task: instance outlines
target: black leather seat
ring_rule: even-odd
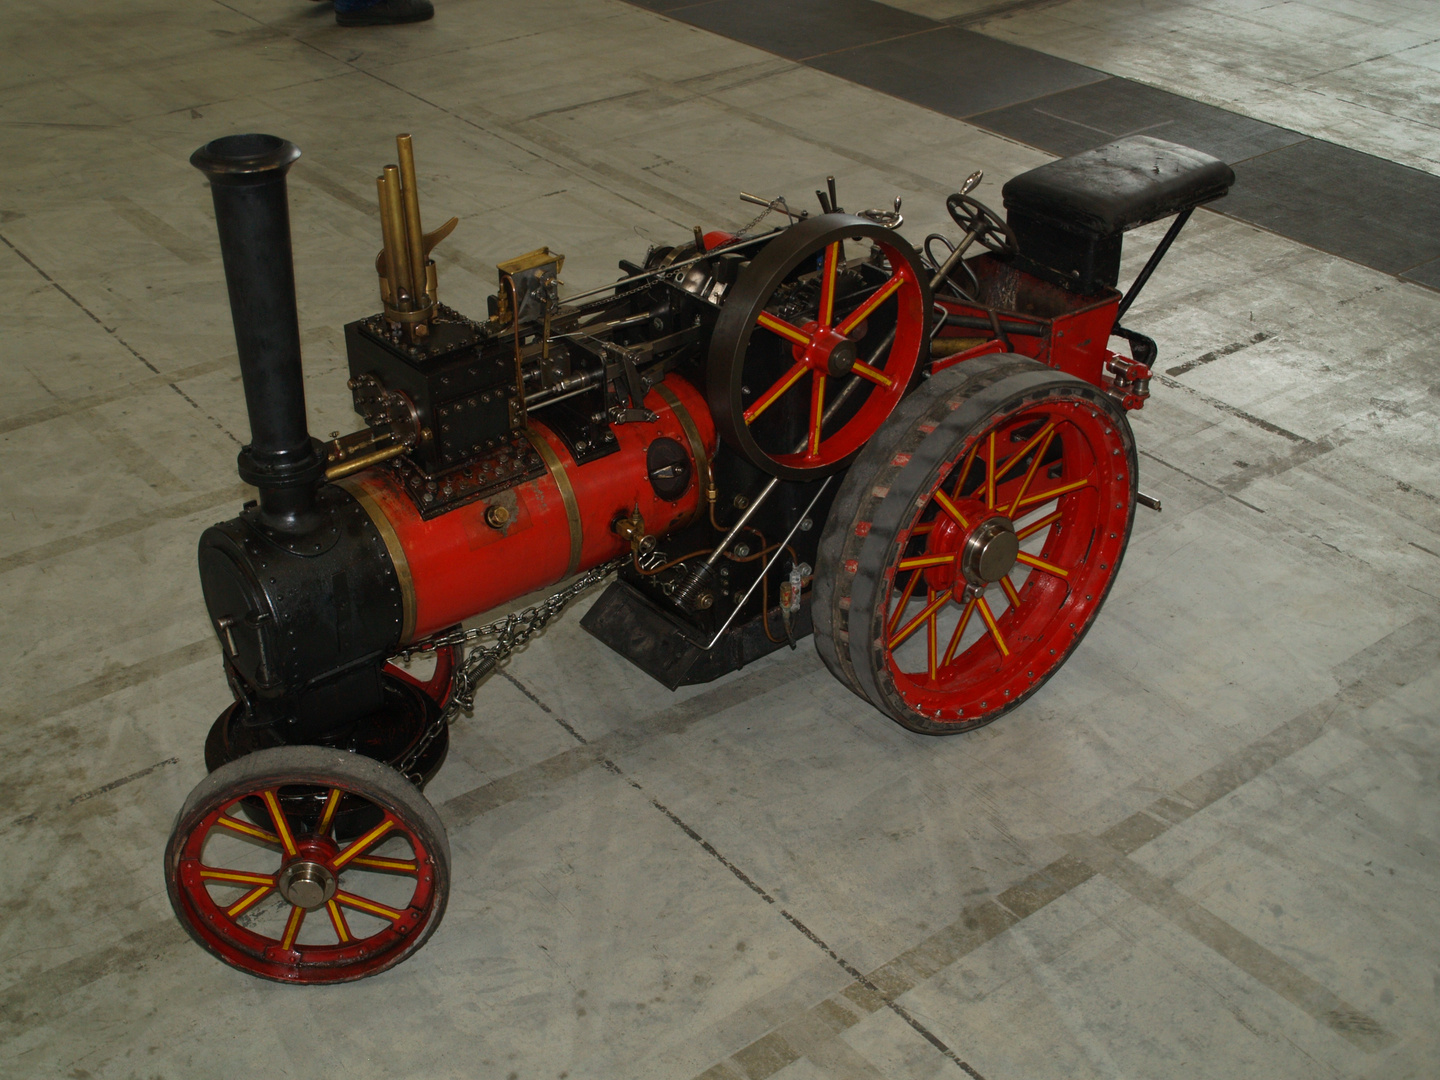
[[[1234,171],[1222,161],[1188,147],[1143,135],[1129,137],[1077,155],[1049,163],[1012,178],[1002,189],[1008,222],[1016,233],[1023,260],[1051,273],[1044,276],[1088,295],[1117,284],[1123,232],[1224,196],[1234,181]]]

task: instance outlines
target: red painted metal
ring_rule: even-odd
[[[658,390],[652,390],[643,402],[659,419],[612,426],[620,450],[584,465],[577,465],[562,440],[537,419],[530,424],[561,465],[559,470],[549,467],[544,475],[505,493],[510,522],[497,529],[484,520],[489,500],[472,503],[426,521],[389,471],[380,467],[359,475],[360,484],[384,513],[403,548],[413,586],[416,615],[414,641],[620,555],[629,545],[611,529],[615,520],[639,510],[647,531],[660,536],[692,521],[701,506],[700,484],[695,479],[679,499],[670,503],[657,496],[647,477],[646,448],[661,436],[676,440],[692,458],[692,478],[705,472],[695,461],[685,425]],[[679,375],[670,374],[662,384],[682,403],[709,458],[716,452],[716,432],[702,396]],[[580,545],[578,565],[573,565],[572,512],[578,515]]]
[[[394,814],[384,814],[390,829],[379,839],[360,838],[343,848],[329,835],[296,835],[289,820],[261,830],[240,809],[241,801],[263,795],[260,790],[230,799],[207,814],[185,839],[176,871],[181,914],[206,946],[231,965],[252,974],[302,985],[352,981],[393,965],[415,933],[427,920],[436,901],[434,852],[428,850],[418,835]],[[349,850],[358,844],[367,849],[394,836],[404,837],[411,854],[393,862],[410,862],[412,869],[398,873],[415,881],[407,901],[382,904],[395,915],[379,919],[390,924],[357,937],[343,913],[336,915],[326,907],[309,912],[286,906],[283,926],[249,925],[257,908],[275,891],[278,875],[288,864],[302,860],[322,865],[339,879],[336,905],[374,915],[374,903],[353,880],[356,858],[365,852]],[[250,842],[274,848],[273,868],[261,871],[230,870],[205,863],[205,846],[212,835],[228,833],[227,820],[245,830]],[[292,921],[325,923],[329,942],[302,943],[295,939],[303,926],[291,927]],[[218,901],[211,889],[231,894]],[[345,791],[346,796],[364,798],[358,793]],[[227,882],[225,874],[241,879]]]
[[[1044,281],[1005,266],[991,256],[981,256],[968,262],[981,281],[981,298],[994,305],[999,321],[1028,323],[1043,331],[1038,335],[1007,334],[1009,347],[997,341],[990,330],[945,327],[936,339],[982,337],[990,339],[970,349],[935,361],[933,369],[937,371],[990,352],[1007,351],[1027,356],[1103,388],[1108,386],[1107,364],[1132,365],[1131,358],[1111,352],[1108,346],[1121,294],[1111,288],[1095,298],[1078,297]],[[935,301],[946,313],[988,320],[988,309],[938,292]],[[1124,401],[1126,409],[1141,408],[1144,398],[1133,394]],[[1148,377],[1148,371],[1134,376]]]
[[[1106,412],[1072,398],[1018,407],[960,445],[936,487],[924,494],[903,530],[899,550],[905,551],[905,536],[925,536],[923,552],[903,557],[891,571],[885,610],[889,616],[883,654],[898,692],[912,709],[936,721],[969,724],[1007,706],[1060,665],[1102,601],[1125,546],[1134,481],[1120,449],[1124,442]],[[965,582],[956,572],[966,538],[986,519],[997,515],[1012,518],[1023,541],[1021,560],[1002,583],[1006,605],[995,611],[983,595],[973,602],[960,599]],[[1060,445],[1060,474],[1012,466],[1033,449],[1030,440],[1019,446],[1012,434],[1039,427],[1042,438]],[[939,626],[940,615],[961,607],[955,625]],[[903,658],[897,652],[911,640],[928,641],[924,651],[913,645]],[[910,603],[928,598],[931,602],[915,612]]]

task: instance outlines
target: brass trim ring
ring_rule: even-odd
[[[352,478],[342,478],[334,484],[350,494],[367,513],[382,539],[396,572],[402,600],[402,623],[399,645],[411,642],[416,627],[417,605],[413,579],[407,556],[392,523],[380,505],[365,488],[362,481]]]
[[[567,515],[571,544],[569,565],[564,575],[568,578],[577,573],[581,564],[583,532],[578,500],[564,464],[545,438],[533,426],[527,424],[525,433],[551,473],[561,497]]]
[[[664,382],[657,384],[654,388],[674,413],[686,436],[697,465],[697,480],[702,502],[710,485],[710,465],[698,427],[678,396]]]

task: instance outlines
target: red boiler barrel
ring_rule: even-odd
[[[657,421],[612,425],[620,450],[583,466],[577,464],[561,440],[541,422],[531,419],[528,434],[547,467],[544,475],[492,497],[463,506],[426,521],[389,469],[374,468],[339,482],[364,506],[384,539],[398,574],[404,608],[401,644],[411,642],[611,559],[627,550],[629,545],[611,529],[616,518],[639,510],[648,532],[660,536],[692,521],[700,508],[717,434],[703,398],[684,378],[671,374],[646,396],[645,406],[657,414]],[[690,457],[692,481],[676,501],[659,498],[647,476],[647,450],[661,437],[677,441]],[[509,520],[497,529],[486,521],[486,512],[494,505],[507,509]]]

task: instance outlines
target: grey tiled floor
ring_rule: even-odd
[[[1425,1077],[1439,1054],[1435,1024],[1440,578],[1439,294],[1220,215],[1199,214],[1128,320],[1160,341],[1164,375],[1135,423],[1145,485],[1166,507],[1140,519],[1116,590],[1082,649],[1035,700],[975,736],[937,741],[907,735],[837,686],[805,643],[716,684],[670,695],[593,641],[569,615],[488,682],[430,793],[450,827],[456,878],[447,920],[427,950],[379,980],[300,993],[239,976],[191,945],[168,912],[158,858],[178,805],[203,772],[202,734],[228,697],[194,575],[194,539],[245,498],[233,468],[246,428],[207,193],[185,158],[217,133],[269,129],[305,149],[290,186],[312,431],[352,428],[339,327],[374,306],[372,180],[397,130],[414,132],[427,211],[463,217],[441,251],[441,289],[457,308],[479,310],[498,261],[545,243],[565,253],[569,288],[599,285],[650,242],[749,220],[736,189],[803,195],[834,173],[847,206],[905,201],[908,236],[944,227],[943,197],[974,167],[986,169],[981,199],[1047,154],[849,81],[617,1],[443,2],[435,23],[371,32],[338,31],[324,7],[285,0],[107,0],[80,19],[40,6],[7,21],[0,138],[10,169],[0,203],[0,278],[12,299],[0,338],[0,646],[6,659],[0,686],[0,1075],[93,1078],[322,1074],[368,1077],[962,1077],[959,1061],[987,1080],[1056,1077]],[[1135,272],[1164,225],[1133,233],[1124,272]],[[748,885],[678,826],[678,819],[733,865]]]

